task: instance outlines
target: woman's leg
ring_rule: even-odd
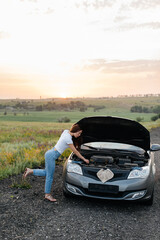
[[[33,175],[38,176],[46,176],[46,170],[44,169],[33,169]]]
[[[45,198],[49,200],[50,201],[55,202],[56,200],[50,194],[51,189],[52,185],[53,179],[55,168],[55,161],[60,155],[60,153],[59,152],[54,150],[54,148],[50,150],[48,150],[45,154],[45,169],[34,169],[26,168],[26,170],[24,174],[24,178],[25,177],[29,174],[33,173],[33,175],[38,176],[46,176],[45,187]]]
[[[50,149],[52,150],[48,150],[45,154],[45,169],[46,173],[45,188],[45,194],[50,194],[52,185],[53,179],[55,168],[56,153],[57,152],[53,150],[55,149]]]
[[[23,176],[25,179],[28,175],[32,174],[36,176],[46,176],[46,170],[44,169],[34,169],[26,168],[25,172],[24,172]]]

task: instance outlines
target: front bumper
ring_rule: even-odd
[[[84,176],[73,173],[66,173],[66,175],[64,183],[64,191],[74,195],[82,196],[101,199],[116,200],[146,200],[150,198],[152,194],[154,185],[154,183],[153,179],[147,178],[149,179],[128,179],[122,180],[103,183],[100,181],[95,180]],[[117,186],[118,188],[118,192],[106,191],[105,192],[101,191],[90,191],[89,186],[89,184],[103,185],[108,186]]]

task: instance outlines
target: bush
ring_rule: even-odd
[[[131,107],[130,111],[133,112],[137,112],[142,113],[142,106],[138,106],[136,105],[132,107]]]
[[[38,105],[40,106],[36,106],[36,111],[42,111],[43,109],[42,105]]]
[[[85,112],[87,109],[87,107],[83,106],[82,107],[81,106],[79,110],[81,111],[79,112]]]
[[[136,112],[143,113],[141,112],[145,113],[148,113],[153,112],[152,108],[144,107],[136,105],[132,107],[131,107],[130,111],[132,112]]]
[[[160,117],[157,115],[153,115],[155,116],[151,117],[151,121],[155,121]]]
[[[65,122],[66,123],[72,121],[67,117],[63,117],[59,119],[58,118],[58,122],[63,123],[61,122]]]
[[[160,114],[160,105],[159,105],[155,107],[153,109],[154,114],[155,113]]]
[[[137,117],[136,120],[138,122],[140,122],[144,120],[144,118],[142,117]]]

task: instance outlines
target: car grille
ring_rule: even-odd
[[[134,191],[116,192],[118,193],[114,192],[106,192],[90,191],[89,189],[83,188],[78,186],[79,189],[85,194],[89,196],[91,196],[96,197],[94,196],[108,198],[112,198],[116,199],[125,197],[127,195],[132,192]]]
[[[110,170],[114,173],[114,177],[111,179],[107,181],[110,182],[114,181],[127,179],[129,172],[128,170],[124,170],[114,169],[110,168]],[[83,167],[83,175],[87,177],[89,177],[98,181],[100,181],[100,180],[97,176],[97,172],[102,168],[97,168]]]
[[[92,192],[107,193],[112,193],[117,194],[119,191],[119,186],[111,185],[97,184],[89,183],[88,187],[88,191]]]

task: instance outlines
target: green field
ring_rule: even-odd
[[[151,128],[160,126],[160,118],[156,121],[151,121],[151,117],[156,114],[152,113],[131,113],[130,108],[135,105],[152,106],[160,105],[160,97],[153,97],[147,98],[133,98],[99,99],[78,99],[86,104],[103,105],[106,107],[94,113],[93,108],[89,107],[84,113],[77,110],[71,111],[40,111],[42,112],[34,111],[28,111],[24,114],[23,110],[16,111],[16,116],[12,110],[7,109],[7,114],[4,116],[4,109],[0,109],[0,179],[6,178],[6,177],[23,172],[26,166],[33,168],[38,167],[44,167],[44,154],[48,149],[52,148],[58,139],[62,131],[62,130],[70,128],[72,124],[84,117],[95,116],[114,116],[123,117],[135,120],[139,117],[143,118],[141,124],[150,130]],[[68,148],[59,159],[59,163],[63,162],[70,153]],[[70,123],[59,123],[58,119],[66,116],[70,119]],[[7,102],[8,106],[12,106],[15,100],[0,100],[0,104],[3,104]],[[55,99],[55,101],[64,103],[71,101],[71,99]],[[36,105],[48,100],[33,100],[32,103]]]
[[[8,106],[6,109],[0,109],[0,121],[11,121],[34,122],[58,122],[58,118],[59,119],[63,117],[68,117],[72,123],[76,122],[80,119],[84,117],[91,116],[97,116],[99,115],[124,117],[130,119],[135,120],[139,117],[143,118],[142,122],[148,122],[152,119],[150,118],[156,114],[152,113],[132,113],[130,110],[131,107],[135,105],[141,105],[144,107],[154,107],[160,104],[160,97],[155,97],[135,97],[113,98],[100,98],[94,99],[90,98],[74,99],[54,99],[54,102],[58,104],[64,104],[68,103],[72,101],[80,101],[87,105],[91,105],[90,104],[98,106],[102,105],[106,107],[102,109],[95,112],[93,108],[89,107],[86,112],[80,112],[79,110],[65,111],[56,111],[58,110],[50,111],[43,111],[23,110],[22,109],[16,110],[16,115],[12,109],[11,111]],[[47,100],[30,100],[30,102],[33,106],[37,106],[41,104],[45,104],[53,99]],[[0,105],[6,104],[11,107],[20,100],[0,100]],[[4,111],[6,111],[8,115],[4,115]]]
[[[26,114],[25,116],[23,112],[18,112],[15,117],[12,112],[8,112],[5,116],[1,111],[0,116],[0,121],[11,121],[30,122],[58,122],[58,119],[64,117],[68,117],[71,121],[72,123],[76,122],[82,118],[84,117],[95,116],[115,116],[128,118],[134,120],[138,117],[142,117],[144,122],[146,122],[150,121],[151,117],[155,115],[154,113],[132,113],[128,110],[123,108],[111,108],[109,109],[104,109],[100,110],[97,112],[93,112],[92,110],[88,110],[84,112],[76,111],[49,111],[41,111],[43,112],[31,111],[27,116]]]

